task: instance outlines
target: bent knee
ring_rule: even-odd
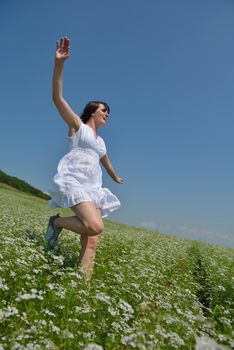
[[[87,229],[88,227],[89,234],[88,232],[89,236],[96,236],[100,234],[103,230],[104,229],[104,225],[103,225],[102,221],[95,221],[97,222],[89,223]]]

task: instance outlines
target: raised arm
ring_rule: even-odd
[[[73,111],[69,105],[65,100],[62,94],[63,80],[63,67],[65,60],[69,57],[70,53],[70,40],[66,37],[57,41],[56,47],[55,60],[53,76],[52,93],[52,97],[55,105],[60,114],[69,127],[69,129],[77,131],[79,128],[82,122],[78,115]]]
[[[115,171],[113,167],[107,154],[105,154],[101,159],[101,163],[102,163],[107,172],[114,181],[120,184],[124,183],[123,182],[123,179],[117,176],[116,177]]]

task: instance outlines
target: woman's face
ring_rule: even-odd
[[[106,124],[109,114],[107,109],[105,105],[101,104],[100,104],[96,111],[92,114],[95,121],[99,127],[104,126]]]

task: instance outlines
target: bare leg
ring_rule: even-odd
[[[94,266],[96,251],[97,244],[99,239],[99,236],[81,236],[81,245],[80,258],[79,260],[81,268],[85,278],[89,280],[92,275]]]
[[[80,261],[81,266],[89,271],[88,274],[92,275],[93,270],[97,244],[99,240],[99,235],[93,236],[81,235],[80,242],[81,242]],[[101,212],[98,208],[97,210],[100,217],[101,219]]]
[[[53,224],[57,227],[64,228],[80,234],[81,236],[81,244],[80,259],[79,261],[83,271],[84,277],[88,279],[91,277],[93,269],[96,251],[96,247],[98,242],[99,236],[104,227],[101,217],[101,211],[94,206],[92,202],[83,202],[71,208],[75,212],[76,216],[64,218],[57,218]]]

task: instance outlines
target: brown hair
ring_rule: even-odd
[[[100,101],[91,101],[87,103],[80,117],[84,124],[88,123],[87,122],[90,118],[92,114],[93,113],[97,110],[101,103],[102,104],[105,106],[105,107],[108,113],[110,113],[110,108],[107,103]]]

